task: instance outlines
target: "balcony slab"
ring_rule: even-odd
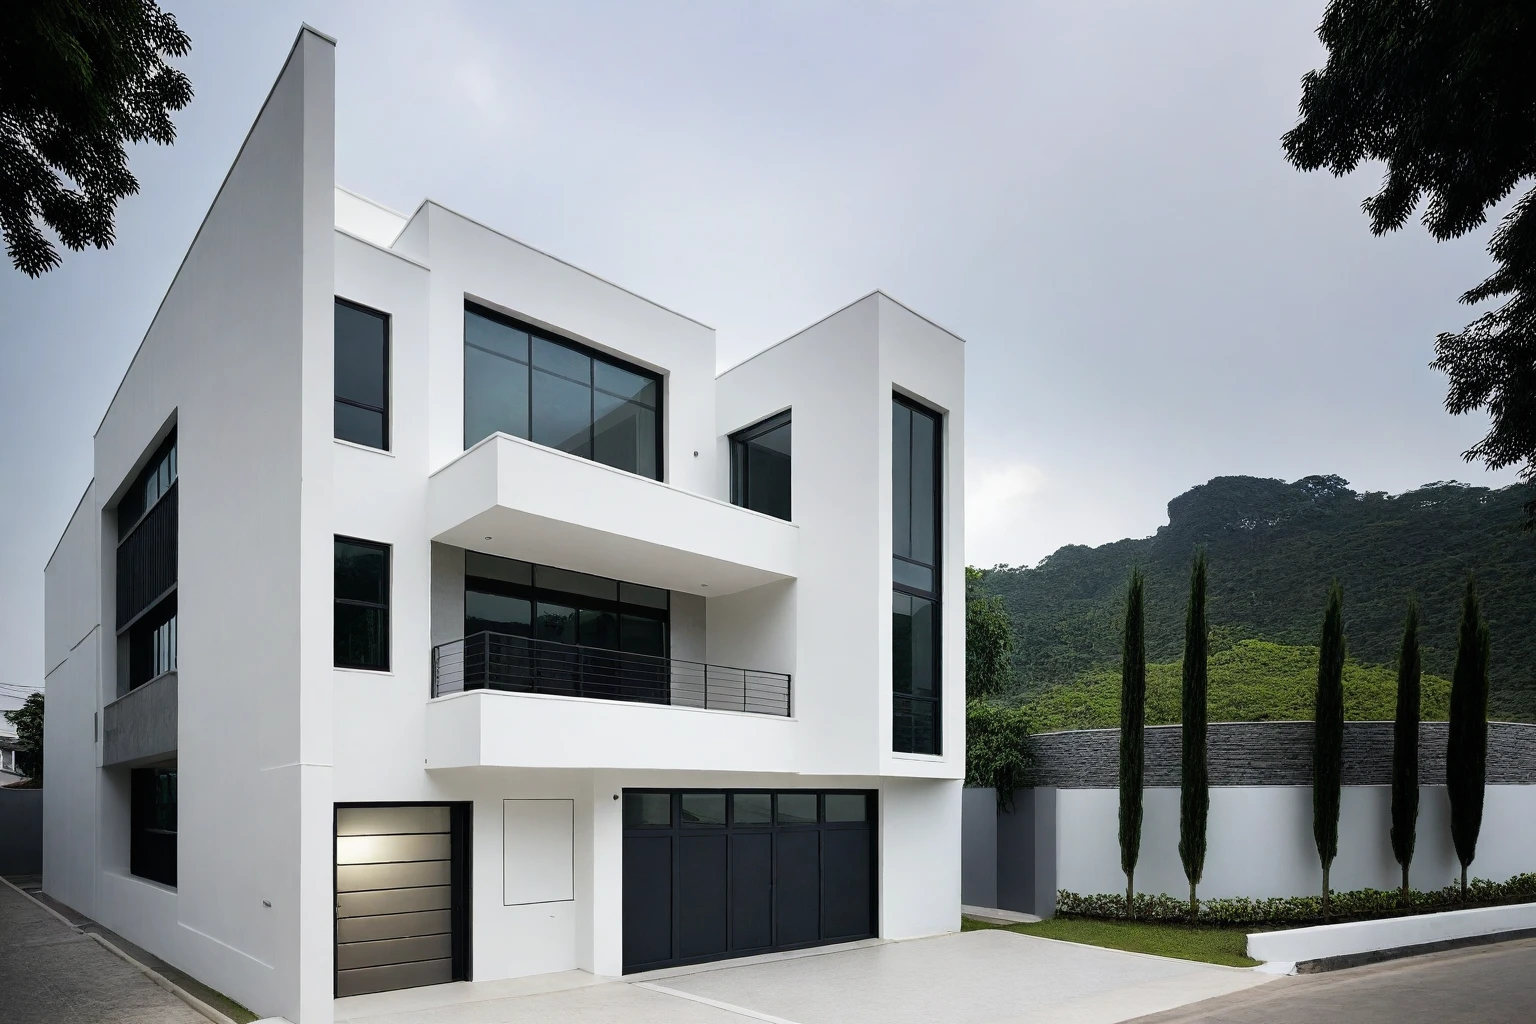
[[[798,528],[793,524],[503,434],[486,438],[432,476],[428,490],[428,528],[433,540],[454,546],[709,597],[733,593],[798,575]]]
[[[426,716],[426,760],[428,769],[476,767],[642,769],[761,772],[794,772],[798,722],[782,716],[608,700],[475,689],[430,700]]]
[[[178,747],[178,684],[176,672],[168,672],[134,689],[105,707],[103,711],[102,755],[103,766],[148,764],[175,757]]]

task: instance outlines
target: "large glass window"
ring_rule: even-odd
[[[477,552],[465,552],[465,636],[472,636],[484,632],[656,657],[667,657],[668,591],[567,570],[508,559]]]
[[[730,438],[732,498],[734,504],[786,520],[791,520],[791,420],[789,412],[784,412],[734,434]]]
[[[123,493],[116,508],[118,538],[116,568],[117,681],[119,695],[176,668],[176,593],[178,574],[178,486],[177,435],[174,430],[161,443]]]
[[[388,670],[390,662],[389,621],[389,572],[390,548],[386,545],[342,537],[335,537],[334,625],[334,663],[337,667]]]
[[[658,376],[469,303],[465,310],[464,359],[464,444],[466,449],[494,432],[502,432],[653,479],[661,477],[661,384]]]
[[[132,874],[171,886],[177,885],[177,771],[173,768],[141,768],[132,770],[130,782],[130,870]]]
[[[334,306],[334,434],[336,438],[388,451],[389,318],[386,314],[336,298]]]
[[[940,703],[941,695],[939,562],[941,519],[940,511],[941,423],[939,415],[898,396],[893,398],[892,427],[893,593],[892,597],[893,747],[896,751],[940,754]]]

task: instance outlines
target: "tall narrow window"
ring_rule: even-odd
[[[939,415],[899,396],[892,399],[893,610],[893,747],[896,751],[941,754],[940,731],[941,683],[939,553],[941,549],[941,420]]]
[[[173,429],[126,489],[116,507],[118,542],[116,553],[116,612],[118,695],[176,668],[176,647],[178,498],[177,435]]]
[[[731,435],[732,503],[786,520],[791,520],[791,414],[787,411]]]
[[[131,771],[130,818],[130,873],[173,887],[177,885],[177,769],[139,768]]]
[[[464,444],[466,449],[496,431],[529,440],[567,453],[655,479],[661,477],[661,382],[658,376],[478,306],[466,304],[464,343]]]
[[[390,550],[386,545],[336,536],[335,541],[334,626],[334,664],[338,667],[389,670],[389,601],[390,595],[389,572]]]
[[[381,450],[389,450],[388,417],[389,315],[337,298],[334,307],[334,437]]]

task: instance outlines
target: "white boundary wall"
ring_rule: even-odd
[[[1311,787],[1212,787],[1208,825],[1208,851],[1199,894],[1202,898],[1307,896],[1321,891],[1321,872],[1312,835]],[[1057,888],[1080,894],[1125,892],[1118,840],[1118,792],[1113,789],[1062,789],[1057,792]],[[1390,786],[1347,786],[1342,793],[1339,850],[1329,879],[1334,890],[1398,888],[1401,876],[1390,845]],[[1522,872],[1536,871],[1536,785],[1491,785],[1487,787],[1481,834],[1469,875],[1499,881]],[[1146,789],[1140,858],[1135,876],[1136,891],[1188,898],[1188,886],[1178,853],[1179,789],[1161,787]],[[1459,879],[1459,868],[1450,839],[1448,803],[1444,786],[1422,787],[1411,883],[1416,889],[1437,889]]]

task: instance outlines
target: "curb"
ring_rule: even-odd
[[[1294,966],[1294,974],[1315,974],[1348,969],[1439,952],[1531,938],[1536,938],[1536,927],[1433,941],[1425,943],[1352,953],[1297,962]]]
[[[0,881],[65,925],[72,931],[94,940],[107,950],[138,970],[154,982],[215,1024],[237,1024],[234,1020],[134,958],[107,939],[97,933],[86,931],[73,923],[48,905],[1,876]]]

